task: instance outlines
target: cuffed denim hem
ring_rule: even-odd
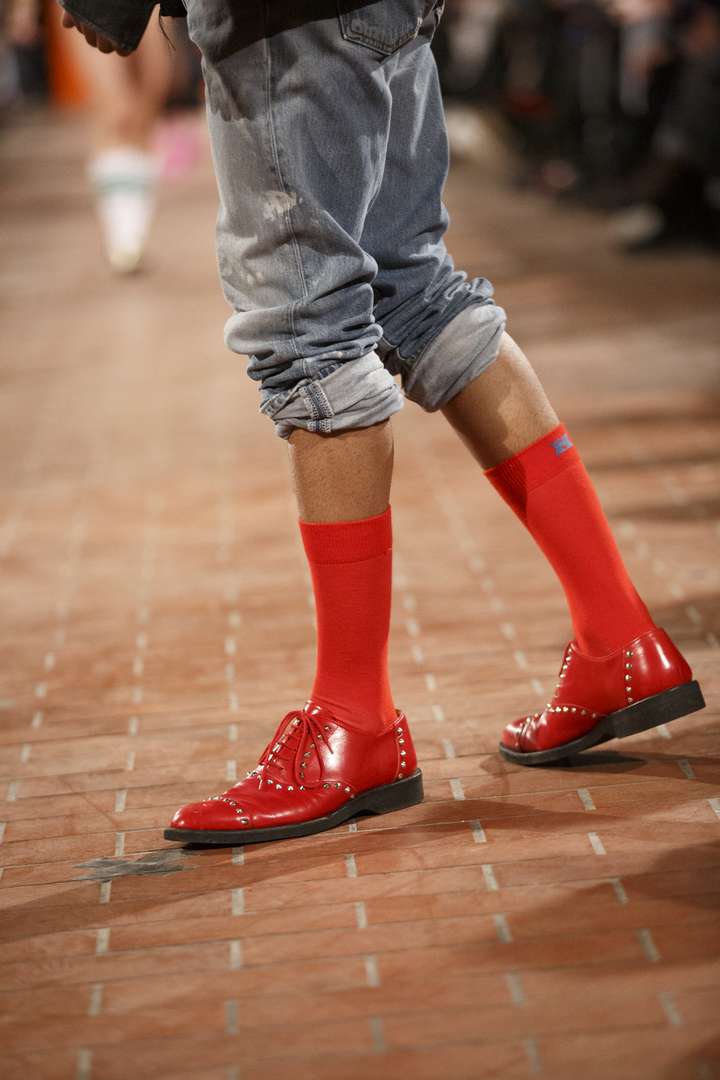
[[[323,378],[301,382],[289,392],[279,392],[266,398],[260,410],[271,417],[275,424],[277,436],[287,439],[297,427],[313,432],[327,434],[349,429],[365,428],[385,420],[402,408],[403,398],[400,389],[375,352],[371,352],[356,360],[345,362]]]
[[[412,362],[401,361],[402,382],[405,395],[425,410],[431,412],[440,409],[459,393],[496,359],[507,320],[504,309],[488,301],[469,305],[461,310]]]

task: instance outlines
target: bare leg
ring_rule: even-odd
[[[146,149],[158,114],[170,86],[172,58],[170,47],[157,26],[150,25],[136,53],[126,59],[115,54],[105,55],[89,48],[81,35],[74,32],[64,36],[64,46],[70,50],[87,86],[93,121],[93,137],[96,150],[121,145]]]
[[[510,336],[505,332],[498,357],[494,363],[443,408],[443,414],[484,469],[489,468],[516,454],[557,426],[558,419],[547,398],[538,378],[524,354]]]
[[[390,420],[368,428],[351,430],[328,436],[297,429],[289,439],[291,474],[301,520],[308,522],[334,522],[358,520],[384,513],[389,503],[393,463],[393,435]]]

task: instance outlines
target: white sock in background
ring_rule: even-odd
[[[90,161],[88,173],[96,195],[98,212],[109,262],[118,273],[129,273],[138,269],[141,263],[154,206],[157,177],[157,166],[151,154],[131,146],[118,146],[101,151]]]

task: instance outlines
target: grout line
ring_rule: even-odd
[[[660,724],[654,729],[657,734],[661,737],[668,740],[672,738],[671,733],[666,724]]]
[[[125,841],[125,833],[120,831],[115,833],[115,841],[114,856],[119,857],[124,855]]]
[[[89,1005],[87,1013],[88,1017],[97,1017],[100,1013],[102,1009],[103,995],[103,983],[92,984]]]
[[[239,1031],[238,1018],[239,1020],[239,1008],[237,999],[231,999],[225,1001],[224,1011],[225,1015],[225,1034],[233,1036],[238,1035]]]
[[[109,948],[110,936],[110,928],[108,927],[97,928],[96,935],[96,942],[95,955],[98,956],[107,954]]]
[[[20,756],[20,762],[23,764],[27,764],[30,759],[32,751],[32,744],[26,743],[21,747]]]
[[[639,942],[648,961],[655,963],[659,962],[661,958],[660,954],[654,941],[650,930],[645,928],[636,930],[636,935]]]
[[[366,929],[368,926],[368,921],[366,907],[364,902],[360,901],[354,904],[357,928],[360,929]]]
[[[513,936],[506,915],[502,913],[495,913],[492,917],[498,939],[502,944],[507,944],[513,942]]]
[[[541,697],[545,696],[544,695],[544,688],[542,682],[536,678],[531,678],[531,686],[534,692]]]
[[[499,885],[492,866],[491,864],[482,864],[481,868],[487,891],[499,891]]]
[[[459,778],[454,778],[449,781],[451,791],[454,799],[459,800],[465,800],[465,794],[462,782]]]
[[[348,833],[357,833],[358,829],[357,822],[350,822],[348,825]]]
[[[3,821],[0,824],[0,844],[3,842],[6,829],[8,823]]]
[[[518,1006],[522,1006],[526,1004],[526,997],[521,976],[515,972],[507,972],[504,977],[508,988],[512,1002]]]
[[[114,809],[115,813],[121,813],[125,810],[128,791],[127,789],[120,789],[116,791],[115,798],[115,804]]]
[[[607,853],[602,840],[596,832],[588,832],[587,835],[591,846],[596,855],[603,856],[607,854]]]
[[[236,888],[231,890],[231,907],[233,916],[240,916],[244,914],[245,910],[244,888]]]
[[[238,970],[243,966],[242,943],[240,939],[235,939],[230,941],[229,946],[229,964],[230,970]]]
[[[237,782],[237,764],[236,760],[232,759],[226,762],[226,779],[233,782]]]
[[[663,991],[658,994],[660,1004],[670,1025],[675,1027],[684,1026],[684,1019],[679,1011],[673,994],[668,991]]]
[[[474,842],[479,844],[487,842],[486,834],[479,820],[474,820],[469,822],[472,831]]]
[[[514,651],[513,655],[516,664],[519,669],[524,671],[528,669],[528,664],[527,660],[526,655],[523,651],[518,649]]]
[[[595,811],[596,807],[588,789],[584,788],[577,788],[577,794],[583,806],[586,811]]]
[[[133,771],[135,766],[136,754],[135,750],[129,750],[127,754],[126,763],[126,771]]]
[[[345,856],[346,876],[349,878],[358,878],[358,869],[355,857],[352,853]]]
[[[39,729],[43,723],[44,715],[41,710],[37,710],[34,714],[32,719],[31,726],[34,729]]]
[[[446,759],[453,759],[457,757],[456,752],[454,747],[451,741],[446,738],[442,738],[441,741],[445,755]]]
[[[433,717],[436,722],[441,723],[445,722],[445,713],[443,707],[437,704],[433,704],[432,709]]]
[[[379,1017],[370,1017],[369,1021],[374,1053],[384,1053],[386,1050],[386,1045],[384,1033],[383,1020]]]
[[[108,880],[106,881],[102,881],[100,885],[100,896],[99,901],[102,905],[110,901],[112,881]]]
[[[233,847],[231,860],[233,865],[244,865],[244,850],[242,846],[237,847]]]
[[[19,781],[10,781],[8,785],[6,797],[6,801],[11,802],[16,801],[18,792],[19,785]]]
[[[367,984],[370,988],[376,988],[380,986],[381,982],[377,957],[376,955],[365,955],[364,962]]]
[[[228,741],[232,742],[236,742],[238,739],[238,725],[234,723],[228,724]]]
[[[435,692],[437,689],[437,681],[435,676],[433,673],[427,672],[425,675],[425,681],[428,692]]]
[[[537,1074],[542,1072],[542,1065],[536,1040],[532,1038],[523,1039],[523,1045],[528,1061],[530,1073]]]
[[[696,779],[694,771],[688,759],[682,758],[677,760],[677,765],[687,779],[692,780]]]
[[[628,895],[620,878],[612,878],[610,881],[618,903],[622,905],[628,904]]]
[[[711,808],[716,815],[720,818],[720,798],[708,798],[708,802]]]
[[[92,1052],[88,1049],[82,1048],[77,1051],[76,1080],[90,1080],[92,1069]]]

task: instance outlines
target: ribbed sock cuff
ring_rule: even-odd
[[[387,510],[380,515],[348,522],[318,523],[299,522],[301,534],[307,558],[310,563],[323,564],[359,562],[385,554],[392,549],[392,526],[391,509],[389,505]]]
[[[519,507],[524,507],[527,494],[537,488],[569,466],[578,463],[581,459],[564,425],[560,423],[556,428],[529,445],[518,454],[496,466],[485,471],[485,475],[508,502]]]

